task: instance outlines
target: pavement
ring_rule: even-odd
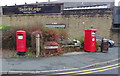
[[[2,62],[2,71],[6,72],[13,71],[45,71],[58,70],[73,69],[84,67],[98,63],[100,64],[105,62],[108,61],[108,62],[112,60],[118,59],[118,52],[120,48],[120,47],[112,47],[114,48],[109,48],[109,49],[108,53],[95,52],[91,53],[87,52],[73,52],[64,54],[60,56],[48,57],[31,58],[5,58],[1,60]]]

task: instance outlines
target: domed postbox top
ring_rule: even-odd
[[[18,32],[26,32],[23,30],[17,30],[19,31],[15,31]]]
[[[98,31],[95,29],[86,29],[83,31]]]

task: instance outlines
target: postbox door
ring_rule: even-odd
[[[18,49],[23,49],[24,47],[24,39],[23,35],[19,35],[19,33],[17,37],[18,41],[17,44],[18,42],[17,46],[18,44]]]
[[[96,31],[93,31],[91,32],[92,36],[91,34],[92,40],[92,42],[96,42]]]
[[[96,31],[92,31],[91,34],[92,34],[91,37],[91,49],[92,51],[96,51]]]

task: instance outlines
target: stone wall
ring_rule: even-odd
[[[83,10],[82,13],[83,11],[82,15],[80,12],[82,11],[69,11],[65,12],[64,10],[63,14],[42,14],[26,15],[4,15],[2,19],[3,25],[13,25],[18,26],[25,25],[23,26],[30,25],[28,26],[32,25],[36,25],[41,24],[43,25],[55,23],[60,24],[65,24],[66,26],[66,28],[65,28],[69,35],[69,37],[75,38],[79,37],[84,36],[84,29],[88,29],[93,28],[97,29],[97,34],[102,36],[106,38],[113,38],[113,40],[116,40],[116,38],[111,37],[111,33],[112,19],[112,11],[109,9],[105,9],[107,10],[102,11],[104,10],[98,10],[99,12],[98,14],[97,10],[91,10],[92,13],[91,14],[89,9],[89,14],[87,10]],[[66,13],[69,12],[69,14]],[[93,13],[94,11],[94,15]],[[76,13],[78,14],[75,14]]]
[[[2,7],[0,7],[0,25],[2,25]]]

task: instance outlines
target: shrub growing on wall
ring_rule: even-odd
[[[8,29],[4,28],[2,34],[3,32],[2,39],[2,48],[5,49],[15,49],[16,47],[16,31],[21,30],[27,31],[26,32],[26,36],[27,44],[27,48],[31,47],[31,33],[35,31],[36,30],[41,30],[42,29],[42,25],[36,25],[32,26],[10,26],[12,27]]]
[[[11,27],[6,29],[5,27],[3,30],[3,36],[2,37],[3,41],[2,39],[3,47],[2,45],[3,49],[15,49],[16,47],[16,31],[18,30],[22,30],[26,31],[26,36],[27,34],[26,38],[27,36],[27,48],[31,47],[32,43],[31,45],[31,34],[36,31],[41,31],[42,32],[43,40],[42,42],[50,41],[54,41],[58,42],[60,40],[58,39],[63,39],[67,38],[67,33],[66,33],[64,29],[64,31],[62,30],[58,30],[54,28],[45,28],[41,25],[35,25],[31,26],[11,26]]]
[[[13,26],[10,27],[12,28],[6,29],[7,28],[3,29],[2,34],[2,48],[5,49],[14,49],[15,47],[15,32],[16,32],[18,28]]]
[[[58,39],[59,35],[56,29],[52,28],[47,28],[43,30],[45,31],[43,33],[44,41],[54,41],[58,42]]]
[[[63,30],[59,30],[59,38],[61,41],[67,39],[68,37],[68,35],[66,31],[62,29]]]

